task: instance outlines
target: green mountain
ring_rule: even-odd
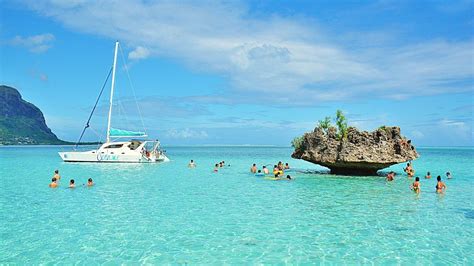
[[[1,85],[0,88],[0,145],[36,144],[66,144],[68,143],[57,138],[57,137],[46,124],[44,117],[40,109],[34,105],[22,99],[20,93],[12,87]]]

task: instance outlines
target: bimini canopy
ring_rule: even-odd
[[[146,133],[142,132],[129,131],[125,130],[111,128],[109,132],[110,137],[120,138],[121,137],[147,137]]]

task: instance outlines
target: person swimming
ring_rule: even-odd
[[[428,171],[425,177],[425,179],[430,179],[431,177],[430,171],[429,173]]]
[[[59,174],[59,170],[55,170],[54,173],[53,177],[56,178],[57,182],[58,181],[62,178],[61,177]]]
[[[259,169],[255,175],[256,176],[264,176],[265,174]]]
[[[273,172],[274,174],[279,171],[279,169],[277,165],[274,165]]]
[[[93,186],[95,184],[92,179],[93,178],[89,178],[87,184],[88,187]]]
[[[292,177],[289,175],[288,175],[285,177],[289,180],[292,180]]]
[[[269,174],[269,170],[268,169],[264,164],[263,169],[264,174]]]
[[[452,177],[450,172],[447,172],[446,175],[447,179],[451,179]]]
[[[386,179],[388,181],[393,181],[394,179],[395,173],[392,171],[391,171],[387,174]]]
[[[193,168],[197,166],[196,165],[194,161],[194,160],[191,159],[188,165],[189,168]]]
[[[215,166],[213,172],[217,172],[216,173],[218,172],[219,164],[215,164]]]
[[[256,173],[257,172],[257,168],[255,162],[250,169],[251,173]]]
[[[421,191],[421,186],[419,180],[420,180],[418,176],[417,178],[416,176],[415,181],[416,182],[412,182],[414,183],[410,186],[412,190],[416,193],[420,193]]]
[[[286,162],[284,168],[285,170],[290,169],[288,162],[287,164]]]
[[[58,187],[57,180],[54,176],[52,179],[52,181],[49,185],[50,188],[56,188]]]
[[[438,175],[437,178],[437,184],[435,188],[436,188],[436,192],[439,193],[443,193],[447,188],[447,187],[444,182],[441,181],[441,176]]]
[[[75,183],[74,179],[71,179],[69,184],[69,188],[75,188]]]
[[[283,170],[283,164],[280,160],[277,165],[278,169],[279,170]]]

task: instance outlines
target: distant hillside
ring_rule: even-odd
[[[22,99],[21,95],[15,88],[2,85],[0,87],[0,145],[36,144],[70,144],[59,139],[47,126],[43,115],[39,108],[32,104]]]

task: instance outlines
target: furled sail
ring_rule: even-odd
[[[147,137],[146,133],[144,132],[140,132],[124,130],[111,128],[109,132],[110,137]]]

